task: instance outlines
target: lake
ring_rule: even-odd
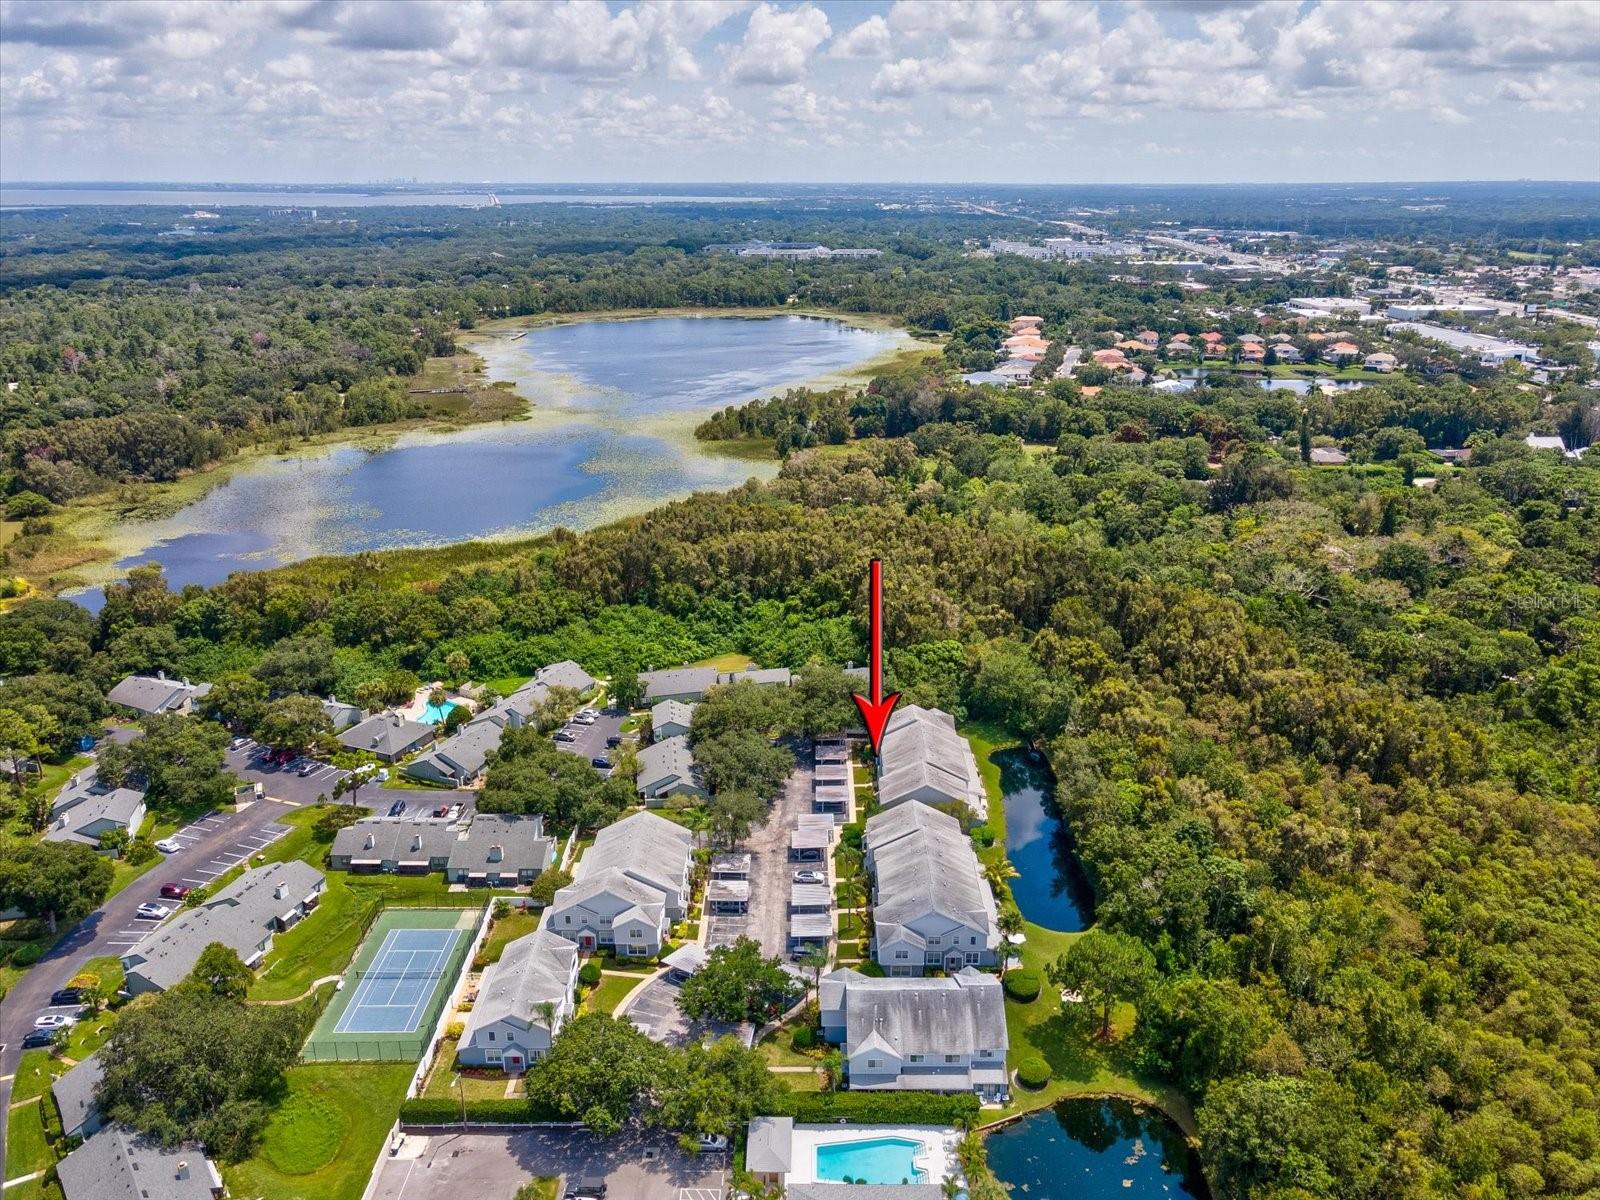
[[[561,526],[582,530],[700,490],[722,490],[776,474],[777,463],[726,456],[693,439],[692,426],[707,412],[810,382],[824,383],[908,342],[903,333],[864,329],[830,319],[781,315],[769,318],[677,317],[575,322],[472,339],[492,380],[512,380],[534,406],[529,420],[401,435],[379,446],[344,445],[255,461],[235,470],[203,498],[165,520],[121,523],[115,535],[127,552],[116,564],[119,573],[143,562],[161,562],[170,586],[218,583],[234,571],[262,569],[318,555],[533,535]],[[103,597],[94,588],[72,597],[95,610]]]
[[[998,753],[993,759],[1000,767],[1006,819],[1006,854],[1019,876],[1008,881],[1018,908],[1026,920],[1053,930],[1073,933],[1087,928],[1093,921],[1094,893],[1078,861],[1070,834],[1058,815],[1051,794],[1055,783],[1047,766],[1020,749]]]
[[[1065,1100],[1054,1108],[1031,1114],[988,1135],[986,1142],[990,1167],[1001,1182],[1011,1185],[1018,1200],[1166,1200],[1188,1197],[1204,1200],[1210,1195],[1198,1164],[1181,1132],[1161,1114],[1118,1100]]]

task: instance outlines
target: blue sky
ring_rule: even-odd
[[[733,0],[550,0],[546,3],[320,0],[225,3],[220,0],[0,0],[0,172],[5,178],[335,182],[400,177],[463,181],[838,181],[1184,182],[1430,179],[1600,178],[1600,0],[1416,0],[1181,0],[1092,4],[1063,0],[912,0],[896,3],[744,3]]]

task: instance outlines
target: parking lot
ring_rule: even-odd
[[[576,1178],[592,1174],[605,1177],[608,1200],[724,1200],[729,1166],[727,1152],[684,1155],[673,1136],[657,1131],[628,1130],[617,1136],[602,1138],[583,1130],[541,1129],[509,1133],[459,1133],[405,1136],[395,1153],[381,1157],[373,1187],[368,1194],[371,1200],[433,1200],[438,1197],[477,1196],[488,1200],[509,1197],[531,1177]]]
[[[811,812],[814,770],[808,747],[797,753],[797,764],[764,824],[753,830],[740,847],[751,854],[751,895],[748,914],[740,917],[710,917],[707,944],[713,946],[727,944],[744,934],[759,942],[765,955],[787,959],[788,907],[794,871],[807,867],[824,871],[832,887],[831,863],[809,864],[791,863],[788,858],[788,840],[798,815]]]
[[[595,722],[587,726],[571,723],[567,727],[578,736],[572,741],[555,741],[557,748],[581,757],[587,762],[598,756],[610,756],[615,750],[607,745],[609,738],[620,735],[620,728],[627,715],[625,711],[613,709],[601,710]]]
[[[225,768],[247,783],[261,783],[267,797],[294,805],[313,804],[321,797],[331,798],[335,784],[348,773],[323,763],[315,763],[311,772],[303,777],[298,775],[298,762],[280,766],[267,761],[268,749],[246,738],[239,746],[230,748],[225,755]]]
[[[713,1040],[729,1034],[737,1034],[748,1046],[753,1036],[753,1029],[746,1024],[730,1024],[714,1020],[691,1021],[684,1015],[677,1003],[679,988],[662,974],[646,984],[622,1015],[653,1040],[672,1046],[680,1046],[709,1037]]]

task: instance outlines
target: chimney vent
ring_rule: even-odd
[[[274,890],[274,895],[276,899],[281,900],[286,899],[287,895],[287,885],[283,883],[279,883]]]
[[[503,858],[503,848],[500,844],[495,844],[490,847],[488,861],[493,862],[500,862]]]
[[[187,1160],[181,1160],[177,1165],[176,1177],[181,1180],[189,1179],[189,1164]]]

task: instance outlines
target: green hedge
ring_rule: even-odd
[[[595,986],[600,983],[602,976],[602,969],[599,964],[593,961],[589,961],[582,966],[579,973],[579,981],[586,986]]]
[[[903,1092],[845,1092],[793,1093],[780,1102],[774,1115],[789,1116],[804,1123],[826,1123],[844,1119],[858,1123],[961,1126],[977,1122],[980,1109],[979,1101],[973,1093],[946,1094]]]
[[[526,1124],[563,1119],[552,1112],[521,1099],[480,1099],[468,1101],[465,1106],[466,1120],[470,1123],[501,1124]],[[401,1105],[399,1119],[403,1125],[440,1125],[459,1124],[462,1120],[462,1106],[458,1098],[416,1098],[405,1100]]]
[[[1023,968],[1009,972],[1004,979],[1004,989],[1011,998],[1023,1003],[1028,1003],[1038,998],[1044,982],[1039,971],[1029,968]]]

